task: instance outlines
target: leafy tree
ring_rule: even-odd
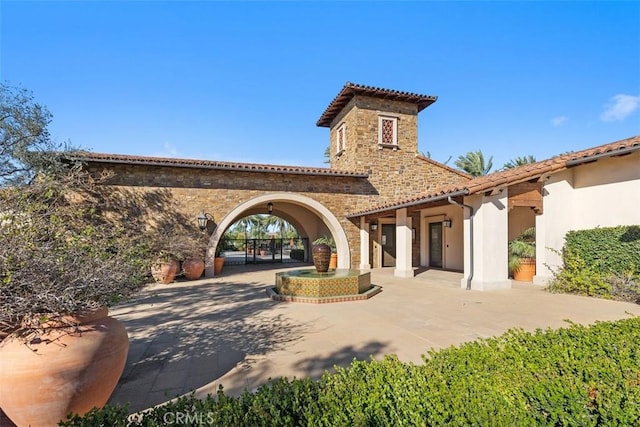
[[[485,161],[484,156],[481,150],[479,150],[472,152],[468,152],[465,156],[460,155],[454,163],[457,168],[466,172],[474,177],[487,175],[493,166],[493,156],[490,157],[485,166]]]
[[[12,87],[0,82],[0,186],[11,186],[32,182],[35,176],[39,173],[55,174],[65,169],[64,155],[69,149],[62,144],[57,144],[51,140],[47,127],[53,117],[46,107],[34,102],[33,95],[29,91]]]
[[[535,163],[536,161],[535,157],[531,155],[527,155],[522,157],[519,156],[515,158],[504,164],[503,169],[509,169],[521,166],[528,164]]]
[[[324,159],[323,163],[328,164],[332,163],[331,162],[330,155],[330,146],[327,146],[324,152]]]

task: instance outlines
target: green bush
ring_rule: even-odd
[[[391,355],[379,361],[355,361],[347,368],[337,368],[335,373],[325,373],[318,382],[307,379],[281,379],[270,381],[253,393],[245,392],[240,397],[228,397],[220,389],[217,395],[200,400],[192,396],[183,397],[126,422],[122,407],[109,407],[91,412],[83,417],[75,417],[61,425],[72,426],[115,425],[120,426],[156,426],[173,424],[205,425],[262,426],[325,426],[348,425],[362,426],[415,425],[510,425],[527,426],[550,425],[640,425],[640,346],[629,345],[640,341],[640,317],[614,322],[599,322],[588,327],[574,324],[559,330],[538,330],[534,333],[512,330],[496,338],[485,339],[438,351],[431,351],[420,365],[404,363]]]
[[[549,283],[547,290],[556,293],[569,293],[581,295],[605,298],[611,298],[612,286],[607,281],[605,276],[593,266],[586,263],[573,249],[564,248],[563,255],[563,266],[558,270],[553,273],[553,278]]]
[[[565,237],[565,245],[561,253],[563,261],[563,266],[553,273],[553,277],[547,289],[552,292],[560,292],[607,298],[640,303],[640,289],[638,283],[640,279],[640,227],[634,225],[592,229],[588,230],[570,231]]]
[[[625,274],[632,270],[640,278],[640,226],[636,225],[624,226],[591,229],[589,230],[569,231],[565,237],[565,250],[576,255],[585,262],[587,266],[607,276],[613,274]]]

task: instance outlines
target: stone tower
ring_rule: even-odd
[[[467,179],[466,175],[439,163],[426,158],[418,153],[417,128],[417,119],[418,113],[436,101],[436,97],[354,84],[348,82],[328,106],[316,124],[321,127],[330,127],[330,157],[332,169],[369,172],[370,181],[383,199],[403,197],[441,184],[457,182]],[[421,184],[422,188],[415,187]]]

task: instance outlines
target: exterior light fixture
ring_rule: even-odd
[[[211,217],[212,220],[212,217],[208,214],[203,211],[202,211],[200,215],[197,217],[198,225],[201,231],[204,231],[207,227],[208,222]]]
[[[273,210],[273,203],[269,202],[267,205],[267,210],[269,214],[272,214]]]
[[[372,231],[376,231],[378,226],[377,222],[372,222],[370,225],[370,230]]]
[[[443,226],[447,228],[451,228],[452,226],[452,220],[450,219],[444,219],[443,222]]]

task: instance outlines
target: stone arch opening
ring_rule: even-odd
[[[335,241],[338,258],[338,269],[350,269],[350,250],[347,235],[334,214],[327,208],[319,202],[309,197],[293,193],[273,193],[257,196],[238,205],[224,216],[218,223],[210,238],[207,250],[206,261],[206,277],[214,277],[214,268],[213,263],[215,255],[215,250],[222,235],[234,222],[245,216],[258,213],[266,213],[267,203],[273,203],[273,214],[278,216],[290,222],[302,234],[312,240],[326,231],[332,235]],[[316,221],[311,221],[312,217]]]

